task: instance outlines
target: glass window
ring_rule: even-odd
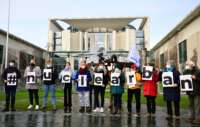
[[[2,64],[3,56],[3,47],[4,46],[0,45],[0,64]]]
[[[183,42],[179,43],[179,63],[185,63],[187,60],[187,42],[185,39]]]

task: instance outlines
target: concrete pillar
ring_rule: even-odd
[[[105,33],[104,40],[104,48],[106,52],[108,49],[108,33]]]
[[[80,30],[79,35],[79,43],[80,49],[78,50],[83,51],[83,45],[82,32]]]
[[[54,36],[53,32],[50,30],[48,32],[48,51],[53,51],[53,48]]]
[[[129,30],[130,29],[126,28],[125,33],[126,37],[125,38],[125,48],[124,46],[125,50],[129,51],[129,46],[130,48],[129,41]]]
[[[70,36],[70,30],[65,30],[63,31],[62,32],[62,51],[70,51],[71,47]]]
[[[88,33],[86,31],[84,34],[85,46],[85,51],[88,51]]]
[[[112,31],[112,50],[116,50],[116,31],[114,31],[116,30]]]

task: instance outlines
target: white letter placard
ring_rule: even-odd
[[[136,84],[136,76],[135,71],[131,71],[129,72],[126,73],[127,78],[126,76],[127,80],[127,85],[130,87],[134,87]]]
[[[12,72],[14,73],[7,73],[7,86],[16,86],[17,84],[17,76],[16,72]]]
[[[43,72],[43,81],[51,81],[52,79],[52,69],[44,69]]]
[[[78,87],[87,87],[87,75],[79,75],[78,78]]]
[[[180,75],[180,79],[181,91],[193,91],[193,84],[192,79],[192,75]]]
[[[153,68],[152,66],[144,66],[143,69],[142,76],[142,80],[152,80]]]
[[[120,77],[119,79],[120,73],[111,73],[111,86],[120,86]]]
[[[163,72],[162,77],[162,81],[163,87],[175,87],[178,85],[174,83],[173,77],[173,73],[171,72]]]
[[[94,73],[94,85],[98,86],[102,86],[103,84],[103,73]]]
[[[27,78],[26,83],[28,84],[32,84],[36,83],[36,76],[35,72],[27,72]]]
[[[64,83],[71,83],[71,73],[69,72],[62,72],[62,78],[61,82]]]

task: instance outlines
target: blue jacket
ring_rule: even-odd
[[[87,87],[79,87],[77,82],[77,91],[80,92],[90,91],[90,89],[89,82],[92,81],[92,77],[89,70],[85,70],[87,71],[83,71],[85,72],[81,74],[79,73],[81,72],[77,71],[74,78],[76,79],[74,80],[77,80],[80,74],[81,75],[87,75]]]
[[[177,87],[165,87],[163,88],[164,98],[165,101],[180,101],[180,80],[179,78],[180,74],[178,70],[175,69],[177,68],[173,68],[172,70],[173,74],[174,83],[178,84],[177,85]],[[164,69],[164,72],[167,72],[167,69]]]

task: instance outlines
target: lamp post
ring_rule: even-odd
[[[6,44],[5,48],[6,46],[5,57],[5,68],[7,68],[8,62],[8,46],[9,38],[9,34],[10,20],[10,6],[11,0],[9,0],[8,7],[8,17],[7,30]]]

